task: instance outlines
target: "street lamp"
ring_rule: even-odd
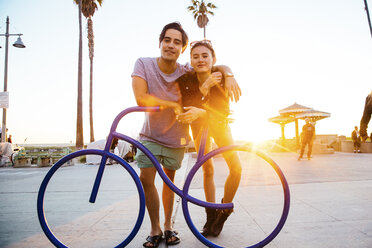
[[[4,34],[0,34],[0,36],[4,36],[6,37],[5,48],[5,57],[4,76],[4,93],[7,92],[7,81],[8,61],[8,50],[9,36],[18,36],[18,37],[17,41],[13,44],[14,47],[21,48],[25,48],[25,46],[22,41],[20,36],[24,35],[22,34],[9,34],[9,17],[7,17],[6,22],[6,33]],[[2,143],[6,141],[6,110],[7,106],[3,106],[3,114],[2,127],[1,141]]]

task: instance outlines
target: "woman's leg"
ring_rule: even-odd
[[[203,180],[205,197],[207,202],[215,202],[215,194],[214,171],[214,166],[213,161],[211,158],[202,165],[203,173]],[[212,226],[215,221],[217,213],[215,209],[209,208],[205,208],[206,214],[206,222],[201,230],[201,234],[207,238],[211,234],[211,230]],[[211,151],[211,145],[210,138],[208,135],[204,153],[205,154]],[[194,141],[196,149],[199,152],[201,138],[201,134],[199,134]]]
[[[214,172],[214,165],[212,159],[207,160],[202,166],[203,172],[203,180],[205,196],[207,202],[216,202],[215,199],[215,193]],[[201,138],[201,134],[200,134],[195,138],[194,142],[197,152],[199,152]],[[205,154],[211,151],[211,146],[210,137],[208,136],[205,148],[205,150],[204,154]]]
[[[242,172],[242,168],[240,160],[238,155],[236,151],[226,152],[222,154],[228,166],[229,170],[229,174],[225,183],[224,192],[223,203],[228,203],[232,202],[239,186]],[[219,147],[233,145],[234,143],[229,125],[228,127],[227,125],[223,132],[221,132],[221,129],[217,130],[213,130],[212,136]]]
[[[221,203],[228,203],[232,202],[239,186],[242,172],[242,168],[238,154],[234,151],[223,153],[224,158],[228,166],[230,172],[225,183],[224,192],[224,196]],[[212,128],[212,136],[219,147],[230,145],[234,144],[229,126],[227,126],[224,128],[219,127],[218,129]],[[227,209],[223,210],[217,210],[216,219],[211,228],[211,235],[218,236],[221,232],[223,228],[225,222],[231,213],[232,213],[233,209]]]

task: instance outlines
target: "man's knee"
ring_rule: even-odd
[[[155,187],[154,180],[154,176],[150,169],[142,169],[140,175],[140,180],[145,190],[146,189],[151,187]]]

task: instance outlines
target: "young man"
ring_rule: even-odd
[[[159,46],[161,53],[160,57],[154,58],[139,58],[136,62],[132,76],[132,85],[134,94],[138,105],[143,106],[161,106],[164,110],[154,113],[146,113],[145,121],[142,129],[140,133],[140,140],[155,156],[163,166],[164,171],[171,181],[174,181],[175,171],[180,168],[184,153],[184,150],[189,141],[188,126],[177,121],[175,117],[182,112],[181,101],[181,96],[178,85],[175,80],[191,69],[188,65],[184,66],[177,63],[177,59],[186,48],[188,43],[188,39],[187,35],[180,24],[175,22],[166,25],[161,32],[159,39]],[[158,193],[154,183],[156,170],[152,164],[140,150],[136,157],[137,163],[140,169],[140,177],[145,193],[146,204],[151,223],[151,230],[150,234],[143,245],[145,247],[157,247],[163,238],[163,232],[160,226],[159,215],[159,208],[160,202]],[[167,245],[174,245],[180,242],[178,233],[173,230],[171,223],[174,199],[174,192],[170,190],[166,184],[163,184],[162,198],[164,211],[164,234]],[[230,76],[226,83],[229,94],[231,99],[239,100],[240,93],[240,89],[228,68],[223,67],[224,71]]]

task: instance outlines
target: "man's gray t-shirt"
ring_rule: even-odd
[[[140,135],[140,140],[145,140],[155,142],[168,147],[175,148],[185,147],[190,141],[189,132],[189,127],[187,124],[183,124],[177,121],[173,109],[167,108],[158,112],[146,112],[145,119]],[[181,96],[178,85],[175,81],[177,79],[191,69],[189,65],[181,65],[177,63],[177,69],[171,74],[165,74],[159,69],[156,58],[140,58],[135,62],[134,70],[131,76],[135,76],[143,78],[147,82],[148,92],[150,94],[161,99],[181,103]]]

